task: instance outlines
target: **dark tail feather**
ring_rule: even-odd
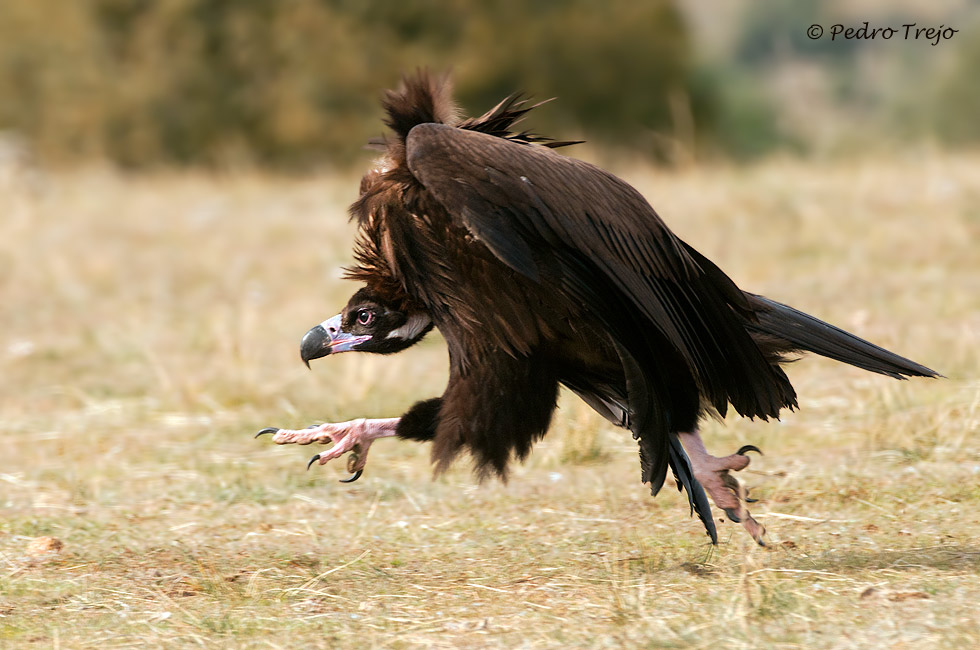
[[[747,324],[748,330],[766,340],[777,339],[774,345],[779,352],[809,351],[862,369],[900,379],[911,376],[934,377],[942,376],[935,371],[887,350],[787,305],[773,301],[762,296],[746,293],[746,296],[756,309],[757,322]]]
[[[669,462],[674,474],[680,485],[687,492],[692,513],[696,512],[713,544],[717,544],[717,534],[709,502],[701,485],[694,477],[688,458],[676,434],[669,434]]]
[[[669,432],[669,423],[662,417],[666,410],[660,405],[651,403],[651,397],[657,397],[657,392],[649,391],[647,379],[633,355],[613,339],[613,343],[617,350],[624,368],[629,399],[629,413],[619,420],[628,425],[639,445],[642,482],[650,484],[652,495],[656,496],[665,481],[668,465],[672,470],[679,484],[687,492],[692,511],[697,513],[713,543],[717,545],[717,534],[710,506],[703,488],[695,478],[687,456],[676,433]],[[665,460],[663,452],[665,446],[668,452]],[[600,413],[609,412],[607,406]],[[616,418],[607,418],[616,423]],[[664,436],[668,440],[664,446]]]

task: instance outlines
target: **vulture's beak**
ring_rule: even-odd
[[[373,338],[368,335],[354,335],[341,330],[341,315],[337,315],[310,329],[301,340],[301,357],[304,363],[309,367],[309,361],[332,354],[353,350],[358,345]]]

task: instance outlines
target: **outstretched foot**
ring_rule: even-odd
[[[352,482],[358,479],[363,471],[370,446],[376,439],[395,435],[399,418],[377,419],[361,419],[339,423],[326,423],[304,429],[293,430],[270,427],[257,432],[256,437],[269,433],[273,434],[272,440],[277,444],[310,444],[314,442],[325,444],[332,442],[334,446],[325,452],[314,455],[308,463],[307,469],[315,463],[324,464],[351,451],[346,467],[352,476],[340,482]]]
[[[744,503],[754,501],[748,498],[746,488],[728,471],[740,471],[749,465],[750,460],[746,453],[750,451],[761,452],[757,447],[750,445],[743,446],[734,454],[720,458],[708,454],[699,434],[696,430],[690,433],[680,433],[679,436],[691,463],[693,474],[718,507],[722,508],[730,520],[741,524],[759,545],[765,546],[764,540],[765,528],[752,517]]]

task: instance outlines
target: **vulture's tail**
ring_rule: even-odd
[[[757,322],[747,324],[747,328],[762,348],[777,354],[807,351],[873,372],[900,379],[912,376],[938,377],[940,373],[887,350],[787,305],[776,302],[762,296],[746,293],[746,297],[756,309]]]

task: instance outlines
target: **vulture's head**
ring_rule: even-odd
[[[386,304],[371,289],[363,288],[353,295],[341,313],[310,329],[303,338],[301,344],[301,358],[308,367],[310,360],[341,352],[358,351],[388,354],[401,351],[420,341],[434,327],[428,314],[420,311],[413,312],[394,308]]]

